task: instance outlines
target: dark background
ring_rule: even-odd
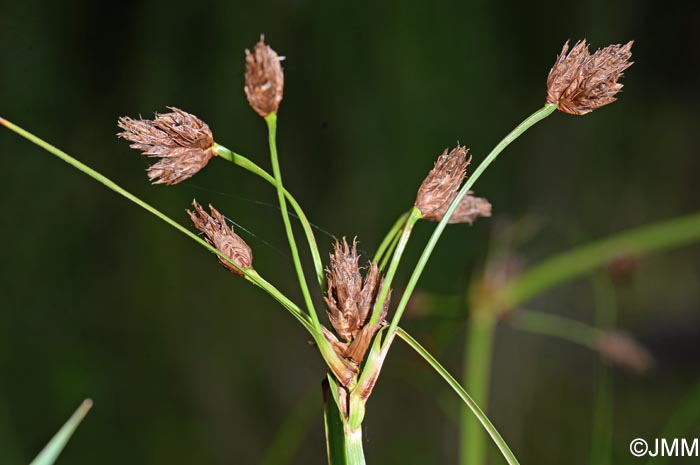
[[[555,114],[518,139],[477,184],[477,192],[494,203],[494,219],[448,228],[419,285],[423,292],[459,296],[482,267],[492,225],[503,219],[534,218],[541,228],[519,251],[528,264],[577,244],[636,226],[697,211],[700,47],[700,9],[691,2],[618,1],[542,2],[357,2],[345,7],[301,0],[282,2],[56,2],[2,1],[0,17],[0,115],[42,136],[186,225],[185,209],[194,197],[215,206],[256,236],[244,235],[254,249],[256,270],[300,302],[273,189],[262,181],[218,159],[192,179],[175,187],[149,186],[144,170],[148,163],[115,137],[117,116],[150,116],[172,104],[195,114],[210,124],[217,141],[268,167],[265,125],[249,107],[243,93],[244,49],[254,46],[261,32],[285,59],[285,95],[279,115],[279,148],[286,182],[315,224],[335,235],[359,236],[362,249],[371,255],[393,220],[412,203],[417,187],[442,149],[460,142],[471,148],[476,163],[517,123],[544,103],[546,75],[565,39],[588,38],[593,49],[634,39],[633,60],[620,101],[584,117]],[[194,243],[137,207],[34,146],[4,130],[0,134],[2,245],[0,332],[0,464],[27,464],[85,396],[96,404],[59,461],[65,464],[207,464],[260,463],[279,429],[299,405],[310,412],[308,424],[294,427],[304,438],[291,463],[325,464],[319,383],[324,369],[304,331],[267,296],[226,271]],[[700,377],[700,248],[696,245],[643,259],[631,282],[619,290],[620,325],[646,343],[657,359],[657,369],[644,377],[616,372],[615,455],[621,463],[636,463],[626,451],[631,437],[654,438]],[[582,348],[501,328],[495,352],[491,417],[523,464],[588,463],[597,356]],[[456,398],[426,365],[400,343],[395,345],[368,408],[364,445],[370,463],[445,464],[457,462]],[[592,301],[589,281],[582,280],[547,293],[529,306],[590,321]],[[416,318],[404,322],[456,375],[460,372],[465,320],[451,320],[454,337],[431,345],[431,325]],[[419,224],[396,281],[400,289],[433,226]],[[332,238],[318,233],[324,259]]]

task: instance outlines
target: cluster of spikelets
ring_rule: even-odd
[[[590,54],[586,41],[582,40],[576,43],[569,53],[569,41],[564,44],[561,52],[549,74],[547,82],[547,103],[557,104],[559,110],[574,115],[583,115],[615,101],[615,95],[624,87],[618,81],[626,69],[634,63],[630,61],[631,55],[632,40],[624,45],[614,44]]]
[[[330,368],[341,383],[358,373],[359,367],[372,340],[385,321],[391,294],[389,289],[376,323],[370,324],[371,314],[384,281],[376,263],[368,263],[363,277],[355,239],[350,246],[344,238],[335,243],[326,272],[327,287],[324,296],[329,321],[335,332],[324,328],[324,335],[342,361],[343,366]],[[120,118],[118,124],[123,131],[118,136],[131,142],[131,147],[142,151],[144,156],[160,159],[146,171],[152,183],[171,185],[182,182],[197,173],[218,153],[210,127],[195,116],[170,106],[171,113],[157,114],[154,120]],[[618,81],[630,63],[632,41],[625,45],[613,45],[590,54],[585,41],[577,42],[570,52],[567,41],[548,76],[546,101],[565,113],[582,115],[614,101],[622,86]],[[466,177],[466,170],[471,158],[467,158],[468,149],[458,146],[442,153],[418,190],[415,205],[425,220],[438,221],[443,219]],[[283,96],[284,78],[280,56],[260,39],[252,52],[246,50],[245,94],[252,108],[262,117],[277,112]],[[252,249],[227,224],[224,216],[210,205],[210,215],[195,201],[193,210],[188,212],[195,226],[212,246],[228,258],[218,260],[229,270],[242,276],[252,268]],[[491,205],[486,199],[473,196],[470,191],[459,203],[449,219],[449,223],[473,223],[477,218],[491,216]]]

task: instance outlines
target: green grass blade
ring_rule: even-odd
[[[474,414],[485,429],[501,452],[503,456],[509,465],[519,465],[519,463],[505,441],[488,418],[455,378],[423,347],[411,336],[398,326],[396,334],[410,346],[414,350],[425,359],[428,363],[448,384]]]
[[[396,221],[391,228],[379,246],[372,261],[376,263],[380,261],[384,256],[385,252],[389,249],[390,245],[397,241],[398,241],[397,237],[407,218],[410,213],[406,212],[401,215]],[[388,255],[390,255],[393,253],[389,250]]]
[[[268,142],[275,181],[275,187],[277,191],[280,210],[292,257],[300,288],[310,316],[313,324],[317,331],[321,333],[321,325],[317,315],[305,276],[287,207],[287,200],[285,194],[285,190],[283,185],[276,140],[277,114],[273,112],[264,117],[268,127]]]
[[[30,465],[51,465],[55,462],[74,432],[86,415],[92,406],[92,400],[86,398],[83,402],[69,419],[31,463]]]
[[[463,386],[471,395],[472,401],[482,406],[484,410],[488,411],[491,374],[496,323],[494,319],[487,316],[476,317],[478,312],[474,311],[469,319],[468,332],[465,341],[463,360]],[[460,411],[460,442],[459,465],[482,465],[486,462],[487,452],[487,439],[477,418],[464,409]]]
[[[345,452],[345,441],[343,420],[340,411],[337,391],[338,387],[334,379],[329,374],[323,382],[324,420],[328,461],[328,465],[347,465],[347,460]]]
[[[0,124],[55,156],[139,206],[196,242],[201,246],[241,271],[245,278],[272,296],[300,322],[312,335],[318,343],[323,344],[325,341],[309,319],[294,303],[271,284],[265,280],[253,269],[242,269],[227,256],[209,244],[199,236],[120,186],[110,179],[74,158],[70,155],[33,134],[5,119],[0,116]]]

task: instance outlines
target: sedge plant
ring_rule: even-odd
[[[271,173],[265,170],[248,158],[218,143],[208,125],[197,117],[177,108],[156,116],[154,120],[119,118],[120,136],[145,156],[157,160],[146,172],[154,184],[172,185],[185,181],[207,166],[212,159],[221,158],[262,178],[275,189],[303,303],[294,302],[271,283],[254,267],[253,250],[226,222],[226,217],[211,205],[208,210],[195,201],[188,213],[196,229],[203,237],[176,222],[107,178],[64,152],[7,120],[0,118],[0,124],[55,155],[164,221],[216,255],[223,267],[267,293],[295,318],[309,334],[327,367],[323,386],[328,460],[331,465],[359,465],[365,463],[362,441],[362,428],[367,404],[391,347],[398,336],[420,355],[455,391],[510,465],[518,464],[517,459],[504,440],[477,404],[448,371],[414,338],[399,326],[406,307],[432,254],[448,224],[474,222],[477,218],[491,216],[491,205],[486,199],[474,196],[473,186],[506,147],[531,127],[557,110],[574,115],[584,115],[614,101],[623,84],[618,82],[630,64],[632,42],[622,45],[612,45],[591,54],[585,41],[578,41],[570,51],[567,41],[548,76],[546,103],[507,134],[467,177],[467,168],[471,161],[466,147],[460,146],[443,151],[419,188],[414,202],[396,222],[366,266],[360,260],[355,239],[336,241],[328,264],[324,266],[311,225],[299,204],[284,186],[276,135],[279,110],[284,91],[284,74],[279,55],[261,39],[251,51],[246,50],[245,94],[251,107],[263,120],[267,128]],[[395,307],[391,305],[395,277],[415,225],[420,220],[436,222],[436,226],[425,246]],[[307,282],[301,260],[302,249],[308,249],[314,268],[315,283]],[[305,243],[303,248],[293,229],[290,208],[301,223]],[[314,303],[314,295],[322,297],[326,307],[321,312]]]

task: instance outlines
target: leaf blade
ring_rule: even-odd
[[[79,407],[29,465],[52,465],[54,463],[77,428],[89,411],[93,404],[92,399],[85,399]]]

